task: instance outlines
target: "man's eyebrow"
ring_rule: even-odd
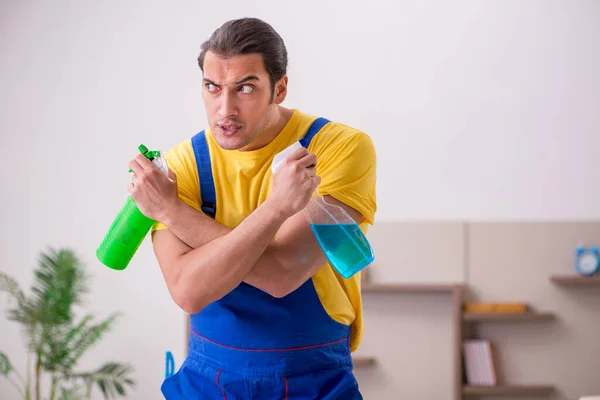
[[[249,75],[235,82],[232,82],[237,85],[238,85],[251,80],[260,80],[258,76],[253,75]],[[216,86],[221,86],[210,79],[208,78],[203,78],[203,82],[204,81],[207,83],[212,84]]]
[[[203,78],[203,81],[207,83],[212,84],[216,86],[220,86],[219,85],[215,83],[215,82],[210,79],[206,78]]]
[[[249,75],[240,80],[236,82],[233,83],[238,84],[240,84],[246,82],[250,80],[260,80],[257,76],[253,75]]]

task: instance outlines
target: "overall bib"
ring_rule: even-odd
[[[350,349],[350,327],[333,320],[323,308],[311,278],[299,288],[283,298],[276,298],[244,282],[221,299],[212,303],[196,314],[190,316],[191,326],[187,357],[177,372],[162,383],[161,390],[167,400],[183,399],[264,400],[362,400],[357,383],[352,373],[352,361]],[[209,152],[203,130],[192,138],[199,176],[203,212],[215,219],[216,212],[215,195]],[[329,121],[320,117],[311,125],[301,143],[305,148],[319,130]]]

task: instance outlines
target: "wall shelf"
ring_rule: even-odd
[[[531,321],[546,321],[555,319],[555,314],[550,312],[536,312],[514,313],[474,313],[470,312],[468,313],[463,313],[463,321],[480,322],[508,322]]]
[[[551,275],[550,280],[554,283],[559,285],[572,286],[600,286],[600,276],[596,275],[592,276],[583,276],[572,274],[574,275]]]
[[[353,356],[353,366],[356,368],[370,367],[376,364],[376,359],[373,357],[357,356]]]
[[[466,386],[463,387],[463,395],[492,396],[507,396],[505,395],[524,396],[545,395],[550,394],[554,391],[554,387],[550,385],[502,385],[498,386],[490,387]]]
[[[362,292],[365,293],[452,293],[456,290],[460,290],[463,286],[460,284],[447,284],[443,283],[437,284],[399,283],[378,284],[376,283],[364,283],[362,286]]]

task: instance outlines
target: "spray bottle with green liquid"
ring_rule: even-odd
[[[147,217],[141,213],[131,196],[128,196],[125,203],[113,222],[100,245],[96,251],[97,258],[105,265],[110,268],[117,270],[124,270],[128,265],[146,236],[155,221]],[[168,176],[168,166],[165,159],[158,150],[148,150],[142,143],[137,149],[147,158],[164,174]]]
[[[328,203],[317,189],[315,194],[304,209],[304,213],[317,240],[332,267],[344,278],[349,278],[369,265],[374,261],[374,253],[366,237],[359,226],[347,212],[339,206]],[[275,156],[272,163],[273,174],[282,162],[296,149],[302,146],[298,141]]]

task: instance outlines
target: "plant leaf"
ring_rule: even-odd
[[[30,313],[28,311],[26,304],[26,299],[16,279],[4,273],[0,272],[0,290],[8,293],[17,303],[15,307],[7,311],[8,319],[21,323],[25,325],[31,324],[34,320]]]
[[[46,370],[52,372],[59,370],[63,360],[68,356],[68,348],[65,342],[66,333],[69,327],[65,325],[53,326],[46,327],[47,333],[39,348],[40,359],[42,367]]]
[[[115,313],[99,323],[91,326],[87,326],[81,323],[68,334],[69,344],[68,357],[63,365],[66,368],[72,368],[86,351],[98,342],[104,334],[111,330],[120,314],[119,313]],[[91,318],[83,318],[86,322],[91,321]]]
[[[114,324],[119,314],[115,313],[105,320],[97,324],[91,324],[93,317],[87,314],[76,326],[64,325],[51,329],[50,333],[45,340],[42,349],[42,363],[48,371],[71,370],[87,350],[88,350],[100,340],[104,333],[108,332]]]
[[[85,389],[82,385],[75,385],[70,388],[64,388],[66,387],[61,388],[59,400],[85,400],[89,398],[86,396]]]
[[[0,272],[0,290],[8,293],[16,300],[18,304],[22,304],[25,298],[23,293],[17,281],[13,278],[6,274],[7,273]]]
[[[72,310],[74,305],[81,302],[83,293],[87,292],[87,277],[84,272],[83,265],[71,249],[61,249],[57,251],[52,249],[40,255],[38,268],[34,272],[34,282],[31,289],[32,293],[32,298],[29,305],[34,312],[37,320],[45,324],[55,325],[70,322],[73,314]]]
[[[125,364],[114,362],[108,362],[96,371],[87,373],[81,373],[73,375],[75,377],[81,378],[88,384],[96,384],[100,389],[105,399],[109,399],[127,395],[126,386],[133,387],[135,386],[135,382],[129,375],[133,372],[133,368],[129,364]]]
[[[0,374],[6,377],[9,375],[13,368],[11,363],[8,357],[5,353],[1,352],[0,353]]]

